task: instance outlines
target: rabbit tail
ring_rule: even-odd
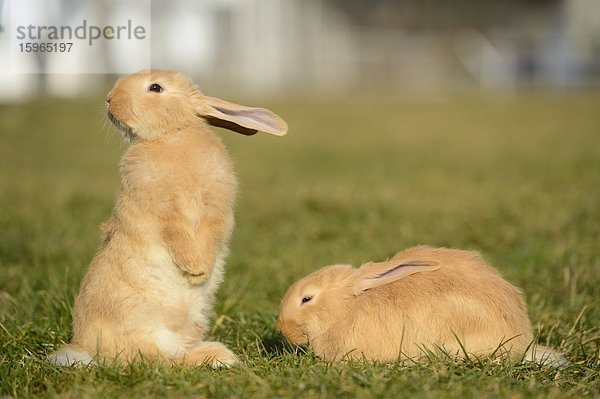
[[[70,366],[74,366],[89,365],[93,360],[92,356],[85,350],[81,347],[77,345],[73,344],[69,344],[56,351],[48,356],[49,361],[57,365]]]
[[[552,367],[556,368],[568,365],[569,361],[566,359],[562,353],[546,347],[537,345],[532,345],[525,355],[525,360],[537,363],[543,366]]]

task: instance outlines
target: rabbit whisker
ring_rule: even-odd
[[[135,136],[133,132],[131,127],[120,120],[112,113],[108,110],[107,109],[107,114],[108,118],[119,131],[120,131],[127,142],[130,143],[132,142]]]

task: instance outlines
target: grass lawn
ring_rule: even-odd
[[[55,100],[0,106],[0,397],[212,397],[216,398],[369,397],[493,398],[498,397],[600,397],[600,94],[527,94],[511,100],[459,97],[436,101],[352,99],[345,101],[289,102],[266,104],[289,122],[290,134],[282,139],[263,135],[244,137],[220,130],[234,159],[240,184],[237,218],[225,280],[219,292],[210,339],[221,340],[239,354],[243,364],[228,370],[181,368],[149,363],[122,367],[108,365],[79,369],[56,367],[44,361],[47,354],[70,339],[72,309],[79,282],[98,245],[100,223],[109,216],[119,184],[118,159],[126,145],[104,122],[101,93],[95,101],[68,102]],[[538,342],[562,350],[572,365],[558,371],[529,364],[494,363],[486,360],[456,363],[442,359],[425,365],[351,363],[329,365],[300,349],[286,345],[274,326],[279,300],[292,282],[321,265],[340,262],[356,264],[386,258],[398,250],[418,243],[481,250],[509,281],[524,289]]]

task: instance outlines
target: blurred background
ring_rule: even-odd
[[[532,88],[575,89],[600,86],[600,0],[506,0],[498,2],[433,0],[285,0],[215,0],[135,1],[123,2],[110,0],[94,1],[49,0],[28,11],[32,14],[54,15],[55,21],[75,25],[81,22],[82,15],[102,16],[107,20],[138,20],[151,9],[151,67],[179,70],[191,75],[205,91],[233,92],[245,96],[263,97],[341,95],[359,91],[396,94],[470,89],[508,93]],[[43,94],[69,97],[87,95],[95,88],[104,89],[104,77],[91,75],[3,74],[0,78],[0,100],[9,101],[31,98]],[[126,68],[137,54],[111,53],[105,46],[97,46],[91,63]],[[8,35],[0,33],[0,48],[8,46]],[[0,0],[0,9],[4,9],[3,21],[7,19],[8,2]],[[44,72],[44,60],[39,59],[38,71]],[[85,62],[71,58],[69,62]]]

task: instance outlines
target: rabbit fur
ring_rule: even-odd
[[[533,335],[524,300],[520,291],[501,277],[495,269],[486,263],[478,252],[422,246],[417,246],[398,253],[388,261],[364,264],[357,269],[347,265],[335,265],[322,268],[308,275],[291,286],[281,302],[277,327],[292,344],[309,344],[316,355],[326,360],[335,360],[363,357],[370,360],[393,361],[403,359],[424,360],[430,351],[438,355],[447,354],[458,358],[472,354],[476,356],[495,356],[506,355],[513,359],[523,357],[546,364],[559,365],[567,362],[559,353],[540,346],[532,347]]]
[[[108,117],[130,143],[121,160],[120,169],[122,181],[112,216],[102,227],[102,242],[83,279],[74,309],[72,342],[49,356],[53,362],[66,365],[90,363],[95,359],[130,363],[142,359],[162,359],[195,365],[228,366],[237,362],[237,357],[223,343],[205,342],[203,338],[209,324],[214,294],[223,277],[228,244],[234,224],[233,210],[237,184],[230,158],[220,138],[210,130],[209,124],[220,126],[248,135],[261,131],[277,135],[286,134],[287,126],[283,120],[269,110],[246,107],[203,95],[189,78],[179,73],[155,70],[139,72],[119,80],[107,96],[106,105]]]

